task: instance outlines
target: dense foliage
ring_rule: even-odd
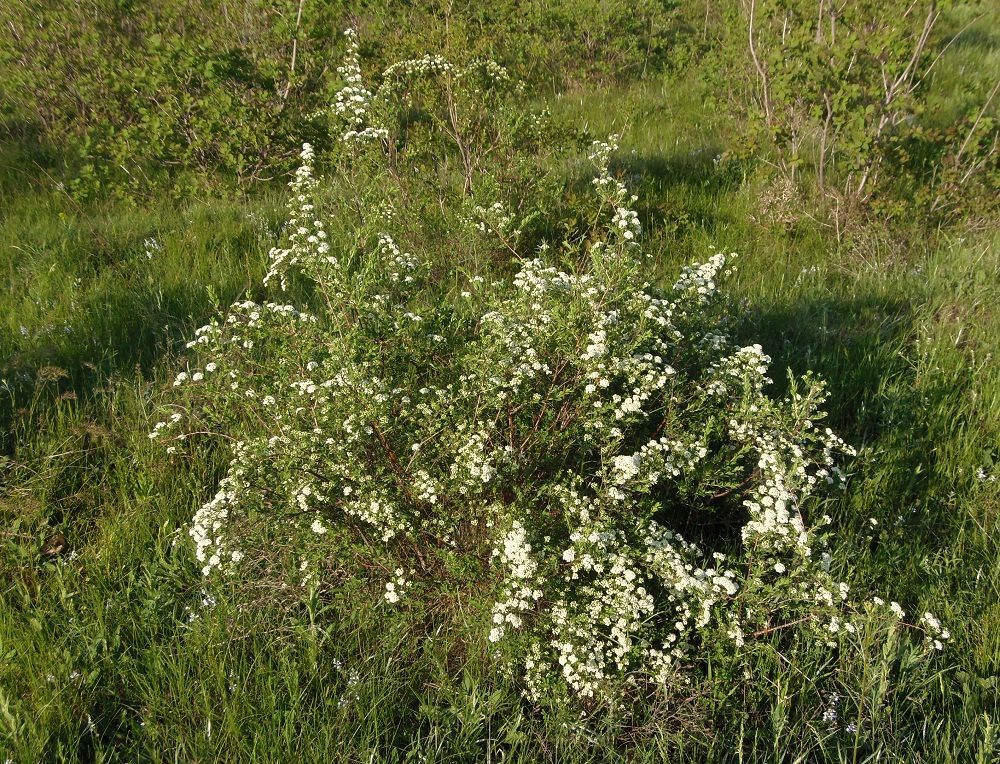
[[[194,433],[223,435],[233,457],[216,495],[195,514],[191,532],[204,573],[293,587],[333,589],[347,549],[388,606],[442,585],[455,567],[480,581],[491,599],[488,641],[507,645],[528,697],[538,704],[574,697],[608,705],[629,685],[672,692],[707,650],[743,649],[747,641],[777,630],[833,648],[879,621],[848,598],[849,586],[831,577],[816,490],[843,479],[836,459],[852,450],[823,423],[823,386],[812,378],[793,380],[786,399],[766,395],[770,360],[759,345],[735,345],[716,285],[728,272],[726,254],[686,268],[665,293],[649,289],[635,196],[609,171],[614,142],[593,145],[592,199],[583,204],[591,227],[573,242],[521,256],[519,217],[496,191],[518,198],[526,187],[495,183],[493,150],[510,140],[511,92],[508,73],[493,63],[462,69],[432,55],[391,65],[373,92],[361,77],[353,32],[334,111],[344,147],[342,173],[353,165],[355,206],[323,198],[308,143],[292,186],[287,245],[273,249],[266,283],[306,277],[317,311],[275,302],[242,301],[196,333],[198,360],[174,380],[187,393],[150,437],[170,442],[170,452]],[[483,239],[479,246],[512,253],[518,268],[511,278],[472,269],[458,276],[458,299],[434,303],[426,286],[434,268],[455,268],[445,239],[417,255],[408,252],[421,188],[408,178],[429,170],[439,176],[445,157],[462,158],[452,193],[437,198],[449,220],[448,237]],[[928,612],[919,623],[929,645],[942,649],[949,632]],[[398,131],[402,112],[412,121],[441,126],[413,144]],[[338,241],[328,236],[328,219],[348,220]],[[480,115],[461,125],[455,114]]]
[[[210,178],[235,179],[240,187],[292,171],[300,140],[323,142],[326,131],[310,117],[328,105],[339,82],[330,60],[340,30],[348,21],[366,30],[367,56],[384,66],[396,58],[440,49],[462,64],[487,54],[505,62],[536,86],[565,86],[573,78],[621,79],[661,65],[673,33],[672,4],[663,0],[622,2],[406,3],[373,4],[354,0],[318,4],[293,0],[188,0],[151,4],[122,3],[118,0],[50,1],[26,6],[13,3],[0,8],[0,62],[4,70],[2,117],[14,131],[34,130],[65,155],[67,179],[79,195],[107,189],[146,194],[165,185],[180,193],[199,189]]]
[[[991,114],[995,114],[996,88],[966,93],[966,102],[944,130],[930,99],[930,82],[940,62],[940,53],[958,42],[969,27],[947,22],[948,2],[860,2],[845,4],[791,0],[743,0],[723,35],[731,41],[737,33],[747,53],[741,66],[716,56],[718,74],[739,81],[733,103],[747,112],[759,129],[759,138],[772,148],[785,183],[823,198],[836,225],[841,225],[859,210],[875,210],[880,214],[909,215],[916,205],[922,215],[939,220],[954,217],[953,197],[977,198],[998,179],[997,129]]]
[[[8,74],[2,84],[8,132],[34,131],[61,156],[63,178],[78,197],[110,190],[133,195],[168,187],[183,195],[223,177],[245,190],[293,171],[299,143],[305,139],[322,148],[332,145],[324,123],[314,117],[327,108],[342,82],[330,61],[339,28],[351,23],[365,32],[364,58],[379,67],[435,49],[462,67],[484,57],[501,62],[527,85],[527,95],[574,90],[587,83],[654,77],[696,64],[717,81],[724,106],[746,112],[758,128],[745,137],[770,149],[787,182],[819,194],[838,212],[872,204],[897,213],[899,200],[916,198],[928,214],[953,214],[950,197],[958,186],[991,185],[999,174],[994,92],[978,93],[948,131],[928,112],[927,83],[940,51],[963,33],[943,23],[938,2],[815,3],[810,0],[733,0],[703,7],[658,0],[631,3],[564,0],[558,2],[382,4],[348,1],[315,4],[293,0],[182,0],[153,6],[95,0],[72,4],[56,0],[28,10],[14,5],[1,10],[0,60]]]

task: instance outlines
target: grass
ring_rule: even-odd
[[[831,425],[860,449],[847,490],[827,506],[837,530],[833,562],[855,591],[899,601],[910,615],[932,610],[952,630],[953,640],[935,669],[908,676],[859,636],[862,659],[824,663],[804,649],[791,665],[765,646],[754,657],[759,681],[741,697],[723,680],[690,689],[658,728],[582,727],[572,717],[527,713],[508,678],[496,674],[483,645],[463,644],[462,624],[476,620],[474,593],[455,590],[442,603],[416,604],[394,619],[347,587],[339,602],[305,601],[291,618],[205,601],[183,527],[218,477],[220,465],[210,450],[185,463],[168,464],[146,436],[158,394],[173,372],[180,342],[215,311],[258,283],[281,217],[279,193],[241,201],[197,200],[139,208],[118,200],[81,209],[47,183],[32,146],[7,145],[0,156],[0,270],[10,288],[0,293],[0,425],[0,759],[15,761],[490,761],[821,761],[992,762],[1000,753],[1000,528],[1000,231],[982,224],[929,232],[917,225],[868,224],[843,237],[808,216],[805,200],[786,225],[755,223],[768,177],[755,160],[715,160],[742,129],[733,118],[710,110],[698,81],[649,81],[617,91],[564,94],[548,104],[556,114],[586,125],[595,136],[624,128],[621,163],[634,187],[663,274],[715,247],[741,253],[734,289],[742,307],[740,333],[766,347],[778,369],[814,370],[830,382]],[[943,58],[938,74],[943,108],[967,109],[946,96],[967,66],[996,66],[996,47],[984,26],[980,35]],[[834,724],[821,720],[834,685],[847,688]],[[47,557],[42,548],[61,539],[66,551]],[[147,258],[147,238],[160,244]]]

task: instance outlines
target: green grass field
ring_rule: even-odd
[[[224,195],[140,204],[112,200],[77,203],[51,183],[45,158],[29,139],[9,140],[0,150],[0,558],[0,761],[292,761],[581,761],[995,762],[1000,754],[1000,229],[990,217],[973,216],[944,228],[877,219],[838,235],[803,198],[788,208],[788,222],[761,221],[761,197],[768,193],[763,157],[730,158],[744,125],[714,105],[705,82],[686,73],[613,90],[583,89],[545,98],[552,112],[600,136],[622,129],[621,168],[637,194],[657,272],[670,279],[682,264],[717,250],[741,255],[733,286],[741,307],[738,332],[773,356],[775,370],[814,371],[829,381],[831,426],[859,450],[846,488],[827,506],[837,532],[833,568],[856,591],[898,601],[908,613],[935,612],[954,635],[934,667],[907,678],[886,671],[887,662],[866,653],[829,664],[803,653],[791,664],[776,650],[757,647],[754,692],[735,698],[724,681],[695,687],[656,730],[589,729],[573,718],[532,713],[480,649],[459,649],[463,622],[476,617],[473,593],[456,589],[447,602],[418,604],[393,618],[351,590],[338,602],[304,602],[293,619],[206,599],[185,528],[221,474],[222,461],[208,449],[172,462],[147,437],[187,338],[217,310],[259,285],[283,221],[284,188],[275,185],[237,201]],[[995,82],[1000,64],[994,13],[974,24],[979,34],[946,52],[933,84],[938,116]],[[849,690],[835,722],[820,718],[830,702],[817,691],[832,677]]]

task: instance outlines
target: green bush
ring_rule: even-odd
[[[430,55],[392,65],[375,85],[363,81],[352,38],[332,116],[338,147],[329,159],[342,182],[330,188],[315,177],[313,148],[306,144],[292,188],[286,244],[273,250],[266,284],[301,294],[308,304],[243,300],[197,331],[189,366],[177,375],[171,413],[149,435],[179,457],[192,439],[217,436],[232,454],[215,496],[198,510],[189,529],[207,585],[288,606],[302,600],[335,600],[349,583],[391,612],[455,587],[474,592],[464,640],[510,673],[533,704],[614,709],[627,697],[657,701],[679,695],[711,663],[747,680],[761,644],[788,651],[817,650],[833,662],[838,651],[884,647],[885,663],[918,666],[950,636],[932,614],[911,625],[927,638],[921,648],[902,638],[904,613],[896,603],[850,598],[848,585],[831,576],[822,494],[843,480],[837,460],[853,451],[823,423],[824,385],[811,376],[792,380],[784,399],[766,393],[770,360],[759,345],[740,346],[731,336],[732,311],[717,289],[732,260],[722,253],[684,269],[670,289],[651,289],[634,197],[609,168],[615,142],[593,144],[589,197],[575,213],[590,223],[556,247],[525,243],[525,224],[546,207],[546,180],[528,171],[546,148],[544,119],[525,119],[508,73],[496,64],[461,65]],[[535,154],[511,165],[521,146],[535,146]]]
[[[363,55],[378,67],[428,49],[443,49],[453,61],[465,64],[485,55],[505,62],[535,87],[564,87],[575,81],[631,77],[660,66],[674,32],[671,3],[647,0],[638,4],[586,2],[371,4],[364,2],[306,3],[295,0],[175,0],[153,4],[103,0],[47,0],[29,9],[6,4],[0,11],[0,62],[4,63],[3,114],[8,130],[39,129],[42,139],[64,154],[65,176],[73,191],[83,196],[104,188],[132,194],[168,187],[179,193],[195,190],[220,177],[245,189],[255,181],[290,174],[302,139],[324,146],[325,134],[309,117],[328,105],[340,82],[329,63],[340,30],[349,23],[364,29],[370,42]]]
[[[998,166],[995,91],[969,92],[973,102],[944,125],[928,99],[943,56],[968,30],[947,2],[855,2],[844,4],[798,0],[742,0],[721,5],[711,24],[712,45],[703,49],[701,63],[717,100],[744,115],[755,129],[735,139],[728,151],[739,154],[742,144],[770,158],[781,177],[773,185],[813,195],[839,225],[856,212],[868,210],[912,219],[915,210],[935,221],[962,213],[953,206],[957,195],[989,201],[989,193],[971,193],[989,186]]]

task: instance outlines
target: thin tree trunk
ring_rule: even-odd
[[[283,96],[283,100],[287,100],[295,73],[297,56],[297,49],[299,32],[304,2],[304,0],[299,0],[294,31],[289,76]]]

